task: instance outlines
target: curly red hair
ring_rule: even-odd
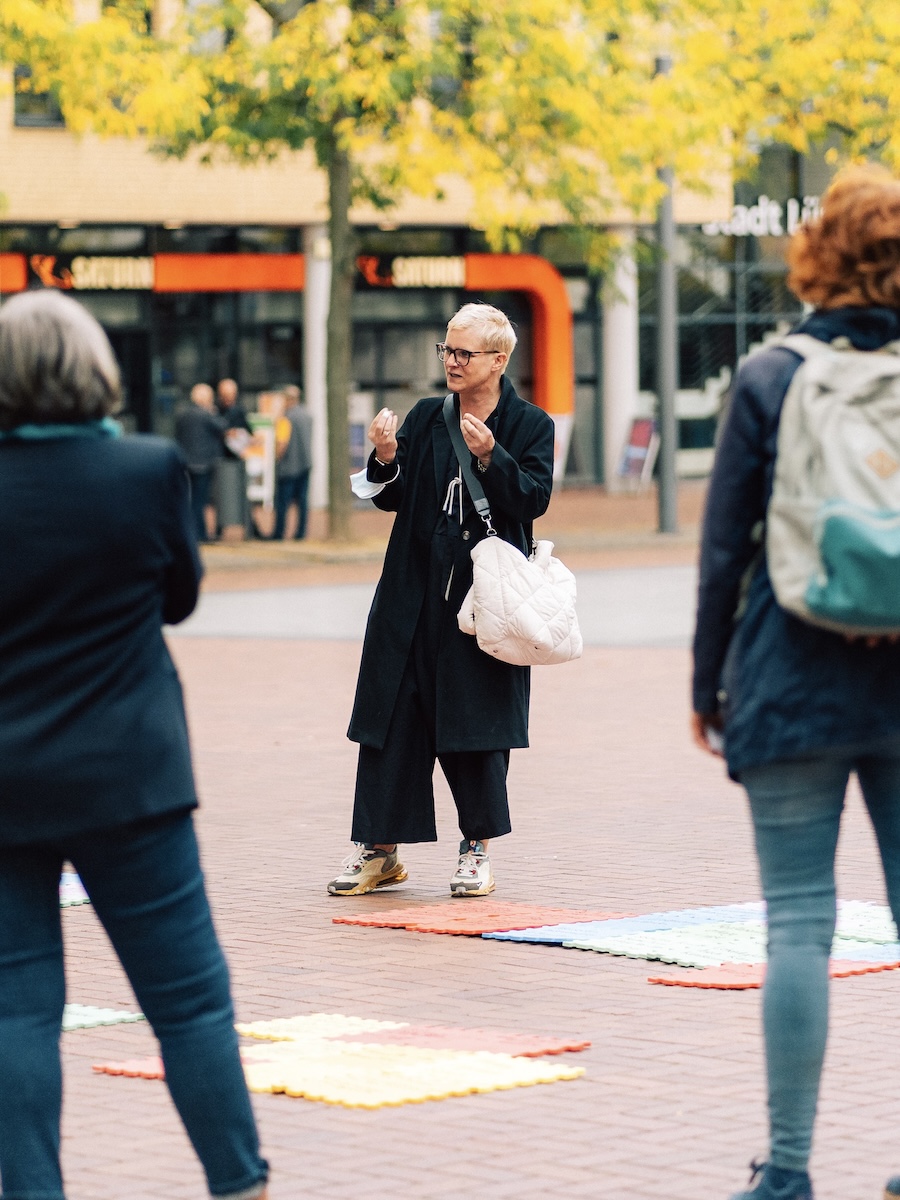
[[[900,308],[900,181],[883,167],[871,165],[846,168],[837,175],[823,197],[821,215],[805,222],[793,237],[788,252],[789,273],[788,286],[802,300],[820,308],[828,309],[843,306],[884,306]]]

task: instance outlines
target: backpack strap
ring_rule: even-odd
[[[764,348],[781,347],[789,349],[804,360],[820,356],[827,352],[851,352],[859,354],[890,354],[900,357],[900,340],[892,341],[871,350],[861,350],[853,346],[849,338],[842,336],[836,337],[830,342],[825,342],[806,333],[788,334],[767,344]]]
[[[490,506],[483,489],[472,471],[471,462],[472,457],[461,431],[453,394],[449,393],[445,398],[442,409],[443,415],[460,468],[475,509],[485,524],[489,536],[497,536],[492,524]]]
[[[823,341],[808,334],[788,334],[779,339],[766,344],[765,348],[782,347],[792,351],[804,360],[839,350],[854,349],[847,339],[836,339],[837,344]]]

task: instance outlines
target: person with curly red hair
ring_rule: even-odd
[[[876,834],[894,920],[900,919],[900,643],[892,639],[855,639],[805,622],[777,604],[765,555],[757,548],[772,491],[779,425],[784,399],[802,358],[785,346],[774,346],[751,356],[737,375],[729,410],[721,431],[704,520],[693,678],[693,738],[706,751],[724,754],[730,776],[748,792],[768,919],[768,960],[763,1007],[770,1127],[769,1162],[753,1167],[756,1189],[741,1192],[732,1200],[813,1200],[808,1164],[828,1027],[829,956],[836,923],[834,860],[849,775],[856,773]],[[900,339],[900,182],[882,167],[851,167],[838,175],[824,197],[821,214],[800,228],[789,247],[790,287],[815,309],[795,331],[866,352]],[[899,1176],[886,1184],[886,1200],[900,1195]]]

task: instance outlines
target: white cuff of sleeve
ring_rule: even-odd
[[[362,499],[371,499],[378,495],[387,486],[398,478],[400,471],[398,463],[394,476],[390,480],[383,482],[373,482],[368,479],[366,468],[350,476],[351,489],[356,496]]]

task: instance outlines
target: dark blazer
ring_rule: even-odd
[[[162,635],[162,623],[182,621],[195,607],[201,572],[189,506],[184,459],[173,443],[153,437],[0,440],[0,844],[28,843],[101,828],[197,805],[180,683]]]
[[[177,414],[175,424],[175,439],[184,455],[190,470],[199,473],[210,472],[224,453],[224,441],[225,421],[218,414],[210,412],[189,401],[189,405]]]
[[[432,541],[439,524],[447,480],[456,470],[456,460],[442,412],[443,396],[418,401],[398,432],[399,477],[375,498],[376,507],[397,513],[386,554],[384,567],[369,617],[349,738],[380,749],[384,742],[428,585],[446,594],[437,664],[437,753],[503,749],[528,745],[529,669],[500,662],[479,649],[475,638],[459,631],[455,617],[472,582],[471,548],[487,534],[483,522],[469,502],[465,503],[462,536],[453,540],[445,579],[436,580]],[[491,506],[493,523],[499,535],[527,553],[531,545],[533,521],[547,510],[552,487],[554,425],[546,413],[521,399],[504,376],[499,404],[488,421],[496,440],[489,469],[479,477]]]
[[[701,552],[699,600],[694,649],[693,705],[698,713],[722,712],[725,718],[725,751],[730,773],[736,778],[745,767],[828,752],[869,748],[900,734],[900,645],[880,644],[875,650],[800,620],[776,604],[764,556],[753,566],[758,550],[751,533],[764,519],[771,494],[782,403],[801,359],[786,348],[773,348],[753,355],[739,371],[719,442],[706,507]],[[811,314],[797,328],[824,341],[847,336],[858,349],[874,349],[900,337],[900,311],[878,308],[843,308]],[[743,616],[736,622],[742,579],[749,566],[752,570]]]

